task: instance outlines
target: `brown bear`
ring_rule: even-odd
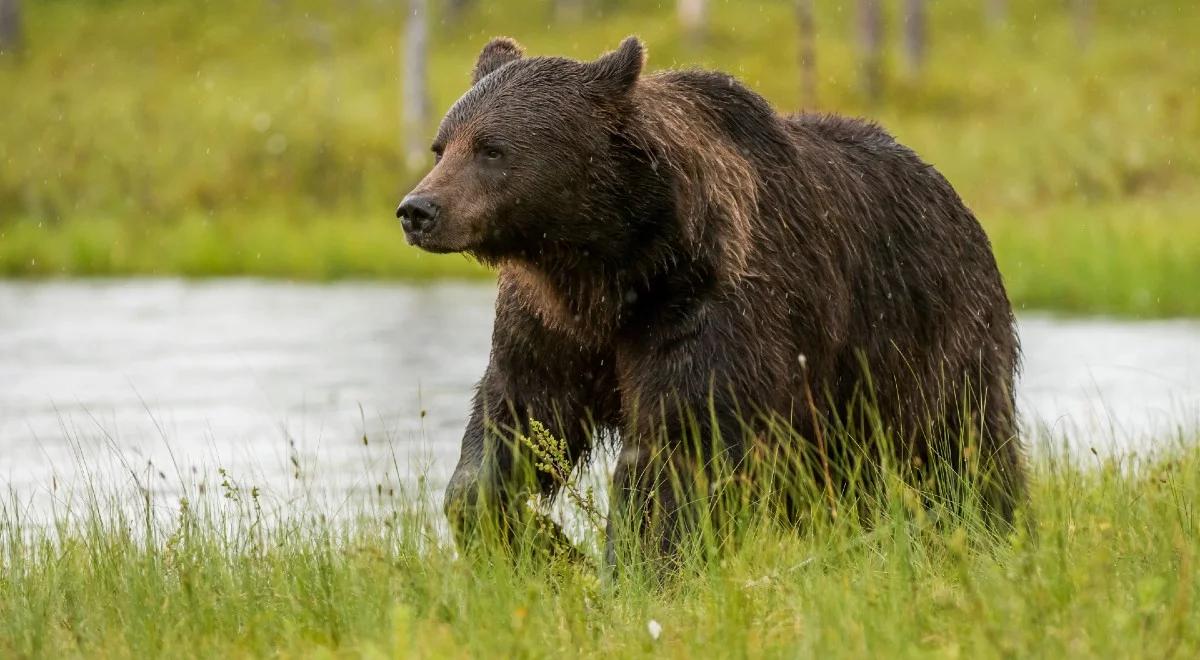
[[[501,37],[486,44],[474,66],[471,88],[449,109],[432,144],[436,164],[396,210],[410,243],[430,252],[464,252],[500,270],[490,362],[481,380],[445,503],[460,544],[484,510],[507,517],[531,494],[516,476],[530,463],[529,448],[514,440],[536,419],[565,441],[568,460],[579,461],[600,437],[619,441],[611,511],[651,517],[666,524],[637,523],[668,554],[677,545],[688,478],[662,478],[680,455],[704,466],[683,438],[706,438],[695,446],[739,466],[752,459],[754,443],[784,441],[821,446],[824,476],[874,441],[821,431],[866,398],[901,464],[981,468],[981,504],[997,520],[1010,525],[1025,493],[1024,459],[1015,421],[1013,383],[1020,355],[1014,319],[988,239],[976,219],[941,174],[877,125],[819,113],[780,116],[758,95],[727,74],[689,69],[642,75],[645,50],[632,36],[595,61],[525,56],[517,42]],[[561,480],[543,478],[533,487],[549,494]],[[795,433],[768,432],[783,420]]]

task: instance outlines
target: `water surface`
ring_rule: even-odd
[[[22,497],[87,481],[128,480],[130,470],[157,492],[171,494],[181,475],[213,482],[218,467],[242,482],[286,490],[300,487],[340,493],[377,488],[387,474],[426,474],[435,489],[452,471],[472,389],[487,362],[494,295],[491,284],[306,284],[254,281],[107,280],[0,283],[0,483]],[[1025,425],[1076,430],[1068,436],[1077,449],[1120,451],[1147,447],[1169,436],[1174,427],[1200,420],[1200,322],[1187,320],[1136,322],[1027,315],[1019,323],[1026,361],[1018,395]]]

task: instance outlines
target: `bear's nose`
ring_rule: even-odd
[[[439,211],[439,207],[435,201],[429,197],[421,195],[408,195],[403,199],[396,212],[397,217],[401,219],[402,226],[406,233],[425,233],[433,226]]]

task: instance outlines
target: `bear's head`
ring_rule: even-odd
[[[640,41],[630,36],[617,49],[593,61],[582,62],[558,57],[525,57],[521,47],[509,38],[492,39],[482,50],[473,69],[471,88],[453,105],[441,123],[432,145],[436,164],[396,209],[409,243],[431,252],[467,252],[492,263],[509,258],[533,257],[550,249],[587,250],[609,248],[626,238],[614,238],[619,207],[628,205],[640,174],[625,164],[634,148],[622,138],[622,123],[633,105],[632,94],[643,68],[644,49]]]

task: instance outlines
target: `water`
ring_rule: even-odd
[[[320,285],[251,281],[116,280],[0,283],[0,484],[22,497],[51,493],[81,482],[129,481],[131,472],[153,492],[170,497],[184,476],[193,481],[219,485],[218,467],[235,480],[280,491],[369,492],[396,475],[426,474],[435,490],[452,471],[473,385],[487,363],[494,295],[492,285],[439,284],[427,286],[357,283]],[[1077,449],[1120,451],[1143,448],[1200,419],[1200,322],[1187,320],[1146,322],[1064,319],[1030,314],[1020,320],[1026,367],[1018,389],[1025,424],[1069,431]]]

